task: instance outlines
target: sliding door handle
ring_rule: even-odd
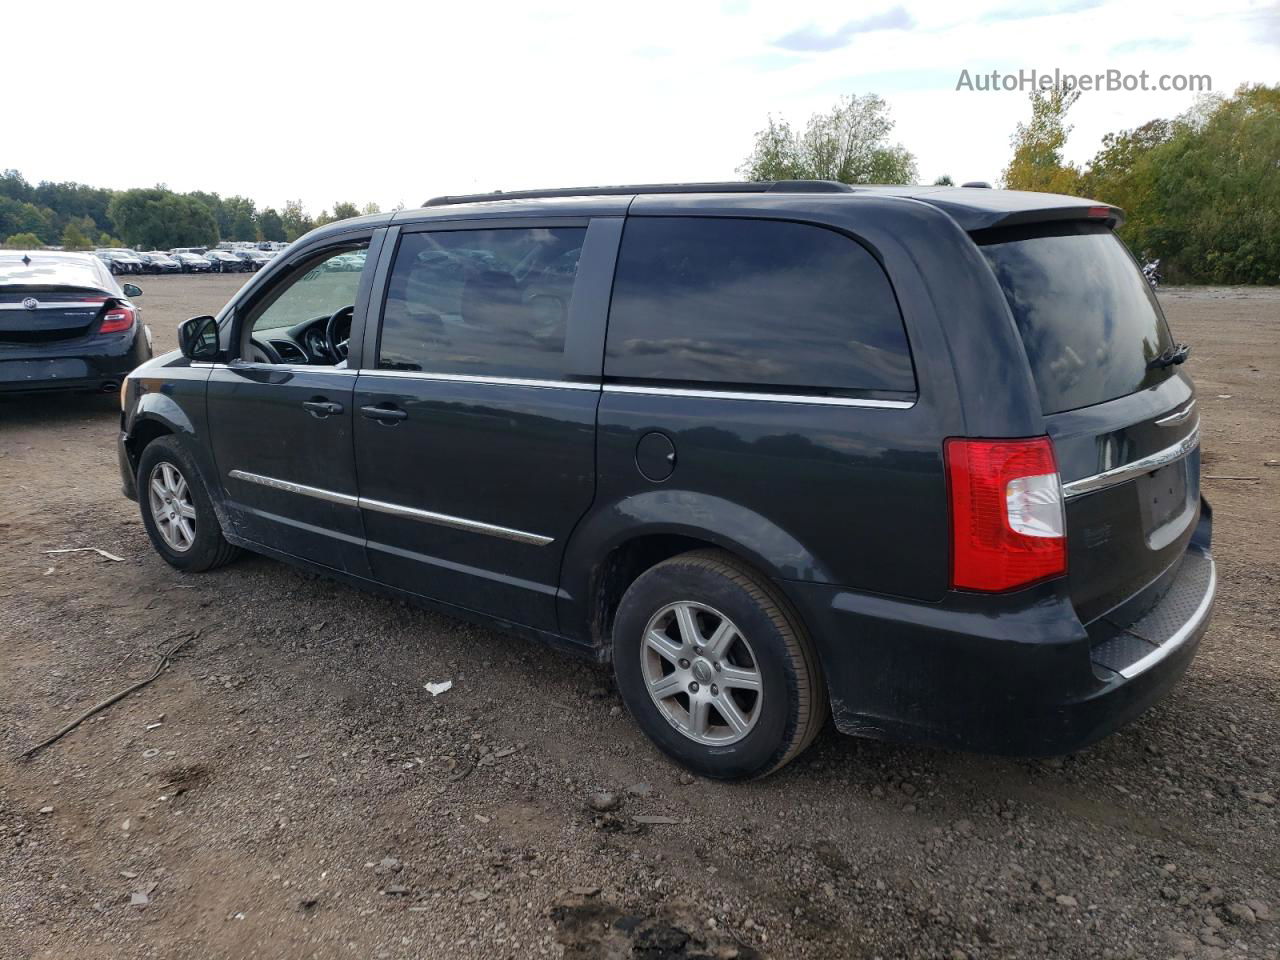
[[[342,413],[344,409],[341,403],[324,400],[311,400],[302,403],[302,407],[318,418],[324,418],[331,415],[337,415]]]
[[[394,423],[407,419],[408,415],[406,411],[398,408],[385,406],[365,406],[360,408],[361,414],[367,418],[386,423]]]

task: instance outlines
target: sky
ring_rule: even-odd
[[[17,168],[30,180],[70,180],[118,189],[153,185],[247,196],[267,207],[300,198],[313,214],[337,201],[413,206],[437,194],[571,185],[732,179],[769,115],[800,124],[845,94],[880,94],[897,122],[892,137],[916,155],[921,180],[999,180],[1015,125],[1030,114],[1026,92],[956,90],[961,76],[1025,70],[1210,75],[1214,91],[1229,93],[1242,82],[1280,83],[1280,4],[1277,0],[1141,3],[1118,0],[928,0],[862,4],[767,0],[596,2],[356,3],[119,4],[6,2],[0,18],[6,77],[0,137],[0,168]],[[1085,93],[1074,108],[1066,158],[1079,164],[1094,155],[1104,135],[1191,108],[1195,93],[1150,91]]]

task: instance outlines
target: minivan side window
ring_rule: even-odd
[[[916,386],[909,347],[897,301],[882,267],[863,246],[837,231],[788,221],[695,217],[632,217],[626,223],[618,259],[607,333],[605,372],[608,377],[796,390],[915,392]]]
[[[267,337],[274,331],[281,331],[309,320],[326,317],[345,306],[354,306],[367,253],[367,242],[330,251],[308,265],[305,270],[288,278],[273,282],[277,285],[268,292],[262,306],[252,312],[249,324],[254,336]]]
[[[565,334],[568,311],[586,228],[558,227],[420,232],[405,235],[400,241],[388,282],[377,362],[378,369],[468,375],[555,379],[563,375]]]

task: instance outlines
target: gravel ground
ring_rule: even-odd
[[[1205,432],[1205,490],[1215,506],[1220,605],[1201,654],[1175,692],[1133,725],[1089,750],[1059,760],[1016,761],[858,741],[828,730],[800,761],[765,782],[734,786],[692,779],[659,756],[626,717],[607,671],[543,648],[251,556],[209,575],[185,576],[164,565],[149,547],[134,505],[120,497],[114,456],[115,397],[55,397],[0,402],[0,864],[0,957],[77,958],[760,957],[1277,957],[1280,949],[1280,676],[1276,628],[1280,563],[1280,290],[1169,289],[1160,293],[1179,337],[1192,343]],[[172,348],[179,319],[218,308],[242,277],[147,278],[142,302],[160,350]],[[28,763],[16,755],[110,693],[150,674],[160,648],[191,629],[200,632],[156,682],[106,711]],[[125,558],[119,564],[86,552],[47,556],[43,550],[95,545]],[[422,685],[446,678],[453,689],[433,698]]]

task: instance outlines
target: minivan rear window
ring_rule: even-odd
[[[768,391],[907,393],[916,389],[911,356],[899,308],[885,272],[871,254],[855,240],[826,228],[778,220],[698,217],[629,217],[619,253],[607,332],[605,371],[607,377],[753,388]]]
[[[1149,363],[1172,345],[1171,335],[1152,290],[1121,241],[1104,225],[1065,225],[1025,228],[976,237],[1003,291],[1024,344],[1045,415],[1107,402],[1154,385],[1173,375],[1173,368],[1149,368]]]

